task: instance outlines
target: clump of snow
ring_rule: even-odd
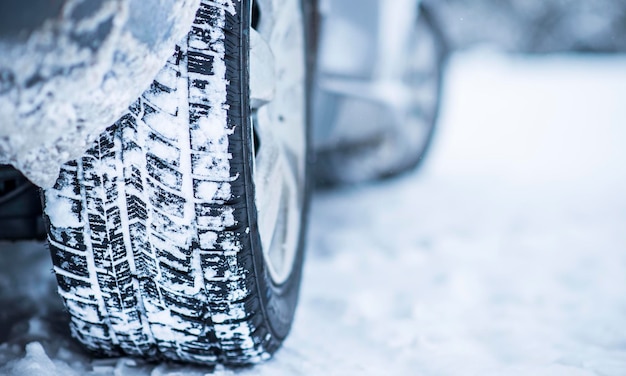
[[[4,374],[8,376],[80,376],[69,365],[63,362],[54,362],[48,357],[41,343],[37,342],[26,344],[26,353],[23,358],[14,360],[5,367]]]
[[[46,211],[51,220],[57,227],[64,228],[80,228],[82,225],[79,215],[73,206],[75,202],[72,199],[55,194],[46,194]]]

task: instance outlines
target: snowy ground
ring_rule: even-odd
[[[292,334],[272,362],[246,370],[215,370],[215,375],[534,375],[626,375],[626,71],[626,57],[588,57],[514,58],[478,51],[454,57],[448,71],[440,131],[428,164],[421,172],[369,186],[319,194],[314,201],[308,258],[300,307]],[[129,359],[91,360],[69,338],[43,245],[30,243],[1,244],[0,260],[0,375],[204,375],[208,370],[170,365],[152,365]]]

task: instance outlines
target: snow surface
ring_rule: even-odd
[[[307,261],[300,306],[292,334],[272,361],[246,370],[215,369],[215,375],[534,375],[626,375],[626,193],[626,56],[602,57],[508,57],[483,51],[456,55],[449,65],[440,132],[425,170],[396,179],[361,187],[320,193],[314,200]],[[148,364],[132,359],[91,359],[70,339],[60,301],[56,294],[49,259],[41,243],[0,243],[0,375],[100,375],[205,375],[212,370],[169,364]]]

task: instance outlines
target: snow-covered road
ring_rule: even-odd
[[[314,199],[307,263],[300,305],[293,333],[272,361],[248,370],[215,370],[215,375],[474,375],[539,376],[626,375],[626,57],[507,57],[486,51],[455,55],[448,69],[440,129],[429,160],[422,171],[368,186],[321,193]],[[204,375],[209,370],[171,365],[152,365],[128,359],[91,360],[69,339],[54,286],[48,256],[39,243],[0,244],[0,375]]]

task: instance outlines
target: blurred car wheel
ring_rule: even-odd
[[[421,4],[418,15],[408,30],[396,30],[390,33],[392,40],[383,38],[387,33],[384,22],[379,21],[378,33],[367,36],[368,42],[363,45],[374,45],[376,49],[368,73],[337,72],[336,63],[321,63],[316,94],[315,129],[326,129],[332,124],[329,134],[316,149],[315,177],[317,184],[322,186],[363,182],[395,175],[414,168],[424,159],[432,139],[438,114],[443,65],[446,53],[445,44],[439,27],[433,20],[427,7]],[[335,27],[322,24],[321,56],[323,60],[325,42],[324,32]],[[392,60],[386,56],[389,49],[395,53]],[[382,10],[391,7],[392,2],[384,2]],[[408,1],[395,2],[403,5]],[[347,47],[346,54],[350,53]]]

